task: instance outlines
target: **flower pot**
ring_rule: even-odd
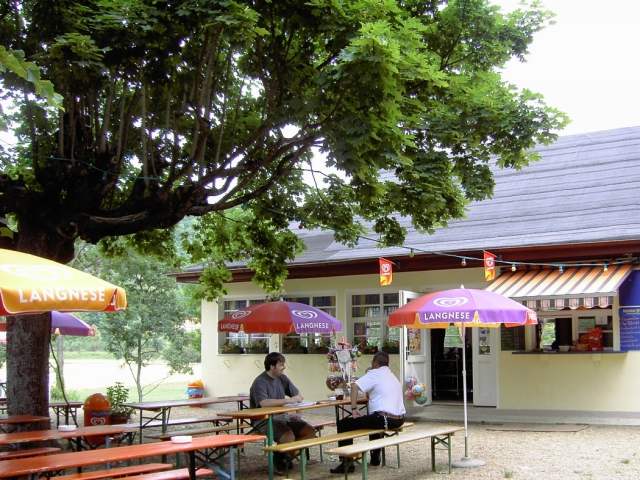
[[[124,424],[128,423],[130,418],[130,414],[124,413],[111,413],[111,424]]]

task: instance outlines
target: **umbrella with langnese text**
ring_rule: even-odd
[[[124,289],[79,270],[44,258],[21,252],[0,248],[0,315],[10,315],[45,312],[55,310],[65,312],[88,311],[117,311],[126,308],[127,302]]]
[[[296,302],[277,301],[258,304],[234,311],[226,316],[218,322],[218,331],[223,332],[266,333],[278,333],[283,334],[294,333],[333,333],[342,329],[342,325],[339,320],[327,313],[315,307]]]
[[[452,466],[463,467],[473,467],[483,465],[483,461],[470,457],[468,451],[467,395],[465,332],[467,327],[497,328],[503,325],[511,327],[537,324],[536,312],[511,299],[495,293],[485,290],[459,288],[429,293],[415,299],[391,313],[388,318],[389,327],[426,328],[446,328],[450,325],[455,325],[460,329],[462,340],[462,363],[463,397],[465,442],[465,453],[461,460],[454,462]]]

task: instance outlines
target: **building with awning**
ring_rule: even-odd
[[[640,126],[564,137],[549,146],[537,148],[542,159],[518,171],[495,169],[494,198],[470,204],[465,219],[454,221],[430,235],[415,230],[407,219],[399,219],[409,232],[402,247],[380,248],[372,233],[351,249],[335,241],[331,232],[295,230],[308,248],[290,263],[283,299],[314,305],[341,319],[345,330],[338,335],[359,346],[365,356],[359,367],[363,372],[370,361],[365,357],[377,348],[392,352],[392,366],[399,373],[399,329],[387,328],[386,316],[416,294],[458,287],[486,288],[521,302],[535,310],[541,320],[538,326],[492,329],[472,329],[467,336],[468,393],[475,405],[511,409],[637,412],[640,391],[640,337],[640,217],[636,213],[640,206]],[[283,351],[288,359],[288,374],[309,400],[329,395],[324,379],[328,376],[325,346],[329,339],[319,334],[285,336],[218,332],[218,320],[238,309],[264,300],[266,296],[251,280],[252,272],[241,263],[232,265],[233,280],[226,285],[229,294],[218,302],[205,302],[202,309],[203,379],[214,396],[247,391],[252,380],[261,370],[265,349]],[[412,366],[425,381],[430,402],[462,400],[461,351],[444,346],[444,331],[432,330],[414,346]],[[484,280],[483,251],[496,254],[497,276],[491,283]],[[391,285],[379,286],[379,257],[395,263]],[[196,282],[203,268],[196,265],[175,275],[180,282]],[[597,333],[600,343],[590,342]]]

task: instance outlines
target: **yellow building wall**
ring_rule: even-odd
[[[347,311],[349,296],[356,293],[393,292],[404,290],[423,292],[459,287],[461,283],[470,288],[484,288],[483,269],[470,268],[468,269],[402,273],[394,273],[394,280],[391,287],[379,287],[379,274],[332,277],[313,279],[288,280],[285,284],[285,295],[307,294],[316,295],[336,295],[336,315],[346,329],[349,328]],[[219,314],[218,304],[214,302],[203,302],[201,311],[202,321],[202,369],[203,381],[208,395],[218,396],[247,393],[254,378],[264,370],[263,362],[265,354],[219,354],[217,325]],[[328,374],[327,357],[321,354],[287,354],[287,374],[308,400],[326,398],[330,393],[324,382]],[[252,282],[227,284],[228,294],[225,299],[263,297],[264,293]],[[365,369],[370,366],[371,356],[364,355],[359,359],[358,374],[363,374]],[[399,372],[398,355],[391,355],[391,368],[398,376]],[[338,332],[337,337],[348,336],[346,332]]]
[[[510,409],[617,411],[637,411],[640,391],[640,352],[611,354],[543,355],[514,354],[502,351],[498,360],[497,408]],[[285,283],[285,295],[336,295],[336,315],[349,332],[350,326],[348,311],[350,295],[358,293],[393,292],[403,289],[418,292],[426,292],[456,287],[484,288],[483,270],[478,268],[423,272],[395,273],[392,287],[379,287],[377,274],[309,279],[290,280]],[[219,312],[217,303],[204,302],[202,306],[202,365],[203,379],[208,394],[217,396],[247,393],[254,378],[263,371],[264,354],[219,354],[217,325]],[[287,354],[287,374],[309,400],[325,398],[331,393],[324,384],[328,373],[326,356],[321,354]],[[252,282],[227,284],[230,299],[258,298],[265,295]],[[359,361],[359,373],[369,366],[371,356],[362,356]],[[392,369],[399,374],[399,355],[391,355]],[[279,350],[277,336],[272,336],[271,350]],[[614,324],[617,330],[617,308],[613,308]],[[619,338],[616,332],[614,346],[619,349]],[[348,336],[346,332],[340,332],[337,337]]]
[[[534,355],[502,352],[500,357],[499,380],[499,408],[511,409],[613,411],[638,411],[638,402],[640,392],[640,352],[615,353],[611,354],[550,354]]]

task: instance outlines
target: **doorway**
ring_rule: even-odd
[[[463,402],[463,387],[462,348],[444,347],[445,329],[433,329],[429,331],[431,335],[432,397],[434,401],[449,402]],[[467,397],[469,402],[473,402],[473,372],[472,349],[472,328],[466,328],[465,336],[467,387]]]

